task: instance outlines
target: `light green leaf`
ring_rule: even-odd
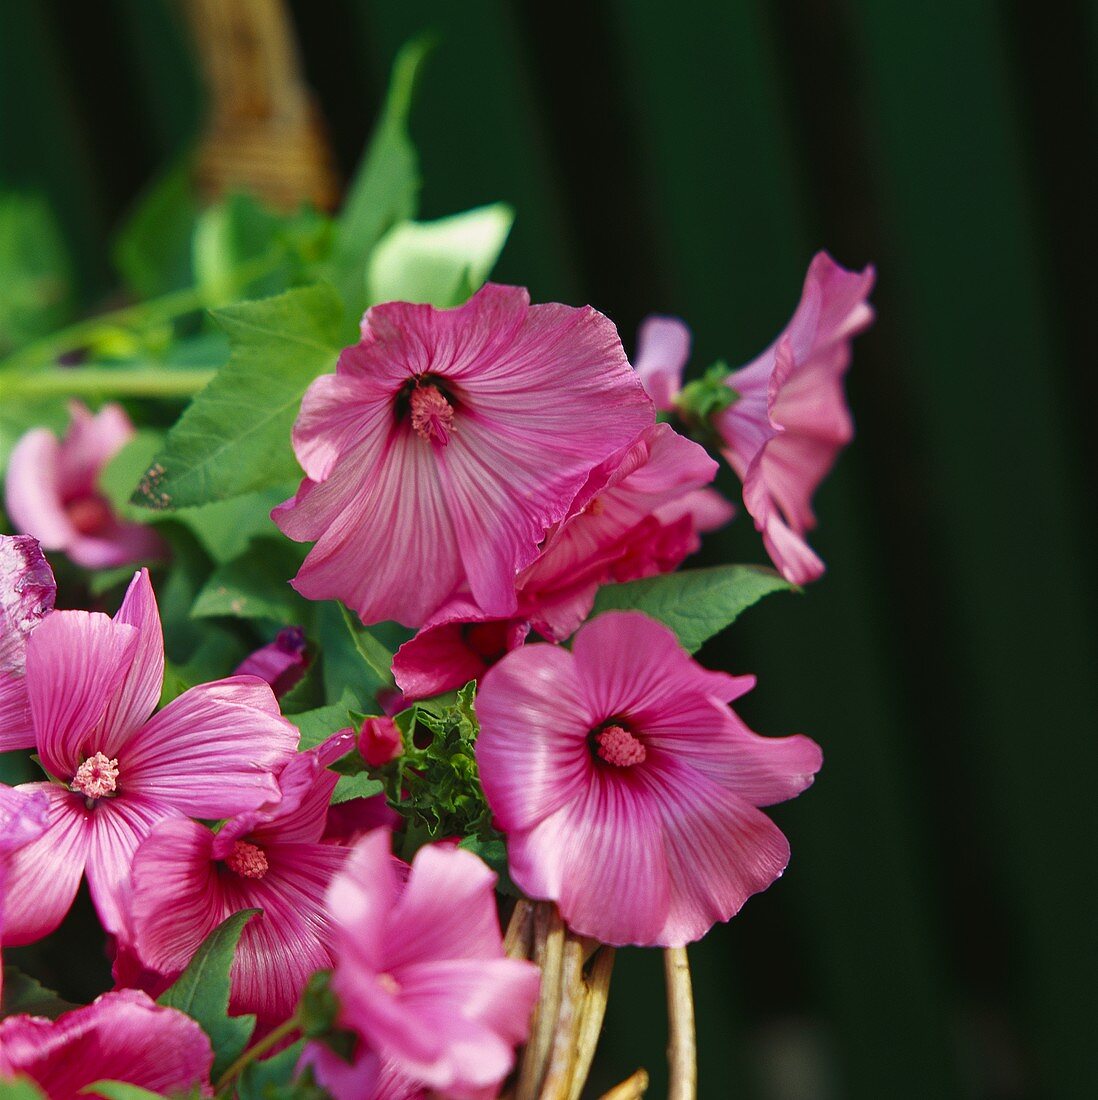
[[[304,751],[315,747],[334,733],[351,726],[349,712],[357,703],[357,699],[351,692],[345,692],[341,700],[337,703],[296,714],[286,714],[285,718],[298,728],[300,735],[299,751]]]
[[[301,475],[291,448],[291,432],[305,388],[319,375],[334,368],[342,307],[331,287],[320,285],[292,290],[273,298],[243,303],[214,312],[213,317],[229,335],[232,351],[230,361],[195,399],[169,433],[165,447],[145,476],[134,501],[156,509],[173,509],[221,501],[287,481]]]
[[[57,993],[44,987],[34,978],[23,973],[14,966],[3,966],[3,995],[0,1007],[0,1017],[22,1014],[56,1019],[60,1015],[79,1006],[61,999]]]
[[[368,774],[363,772],[355,775],[344,775],[338,780],[331,799],[331,804],[336,805],[358,798],[367,798],[382,792],[385,788],[381,781],[370,778]]]
[[[133,1084],[117,1081],[103,1080],[85,1087],[82,1092],[89,1095],[103,1097],[107,1100],[163,1100],[163,1094],[153,1092]]]
[[[330,268],[330,277],[348,306],[348,316],[357,320],[366,304],[366,262],[374,246],[391,227],[415,216],[421,182],[417,156],[408,131],[408,121],[415,84],[423,62],[432,47],[432,41],[422,37],[404,45],[395,60],[385,105],[367,150],[351,184],[339,221]]]
[[[215,1081],[244,1049],[254,1031],[255,1017],[250,1015],[229,1016],[230,971],[237,946],[245,925],[260,911],[256,909],[240,911],[226,919],[205,939],[182,974],[170,988],[158,998],[158,1004],[180,1010],[196,1020],[210,1038],[215,1054],[212,1076]]]
[[[148,519],[148,512],[136,509],[130,504],[130,500],[142,476],[164,443],[164,433],[149,429],[141,429],[110,460],[99,476],[98,487],[116,511],[128,519]]]
[[[250,543],[257,538],[281,538],[280,532],[270,517],[271,510],[278,504],[295,494],[298,483],[296,479],[253,493],[249,493],[195,508],[183,508],[172,513],[172,517],[187,527],[214,561],[223,564],[234,560],[246,552]],[[304,556],[305,549],[301,548],[300,557]]]
[[[253,542],[246,553],[215,571],[199,593],[191,612],[191,617],[230,616],[252,619],[263,618],[285,625],[301,625],[305,617],[311,615],[311,606],[290,587],[289,582],[298,569],[300,558],[294,546],[283,541],[264,539]]]
[[[775,572],[767,568],[744,565],[727,565],[710,568],[682,571],[599,588],[591,617],[610,610],[638,610],[670,627],[684,647],[693,654],[708,639],[732,623],[742,611],[772,592],[796,590]]]
[[[383,686],[396,686],[392,671],[393,654],[365,627],[357,619],[344,605],[339,604],[342,616],[357,651]]]
[[[33,1080],[23,1075],[19,1075],[11,1078],[5,1078],[0,1084],[0,1095],[5,1100],[47,1100],[45,1095]]]
[[[239,1100],[268,1100],[271,1094],[270,1090],[275,1090],[288,1084],[296,1074],[297,1064],[306,1041],[302,1039],[271,1057],[247,1065],[236,1085]],[[273,1094],[280,1097],[282,1093],[278,1092]]]
[[[370,258],[367,279],[369,303],[397,300],[431,304],[441,309],[459,305],[487,279],[508,237],[514,218],[514,211],[505,204],[499,203],[430,222],[404,222],[394,227],[378,244]]]

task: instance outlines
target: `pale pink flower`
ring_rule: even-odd
[[[400,648],[393,663],[394,676],[408,699],[418,699],[456,688],[479,676],[505,653],[522,644],[531,629],[550,640],[558,642],[570,636],[590,612],[600,584],[622,582],[671,571],[700,546],[700,533],[723,524],[731,515],[731,507],[699,499],[700,489],[714,478],[718,466],[700,446],[679,435],[666,423],[647,428],[637,439],[596,468],[574,500],[568,516],[548,532],[541,554],[516,578],[517,608],[514,617],[494,621],[480,613],[468,596],[449,602],[415,637]]]
[[[351,849],[320,842],[326,823],[328,805],[339,776],[326,766],[354,748],[354,734],[349,730],[334,735],[317,748],[295,756],[279,775],[282,797],[277,806],[246,812],[229,819],[216,834],[194,821],[179,819],[158,823],[137,850],[133,863],[126,936],[144,966],[171,979],[183,970],[205,938],[226,918],[244,909],[262,909],[243,930],[231,972],[231,1014],[255,1013],[263,1025],[277,1024],[290,1016],[311,973],[334,965],[329,947],[332,936],[325,904],[325,891]]]
[[[4,941],[4,913],[8,871],[12,853],[39,837],[47,827],[48,800],[42,792],[21,790],[0,783],[0,946]],[[2,967],[0,967],[0,994],[2,994]]]
[[[391,1059],[380,1059],[371,1049],[359,1048],[350,1063],[322,1042],[310,1042],[305,1045],[298,1065],[300,1070],[311,1069],[315,1081],[336,1100],[427,1100],[428,1094],[422,1085],[403,1074]],[[489,1098],[498,1095],[498,1087],[487,1090]]]
[[[317,378],[307,390],[294,430],[294,450],[306,474],[296,497],[275,509],[273,517],[285,534],[298,541],[317,540],[293,584],[308,599],[342,598],[366,623],[389,619],[419,627],[463,587],[485,615],[508,616],[516,609],[514,576],[535,558],[546,530],[564,516],[592,468],[636,437],[653,418],[652,406],[627,361],[612,322],[592,309],[549,304],[531,306],[525,289],[488,284],[463,305],[450,311],[398,302],[372,307],[363,318],[361,343],[342,351],[335,374]]]
[[[334,880],[328,892],[329,909],[337,929],[336,964],[331,984],[341,1003],[340,1024],[355,1031],[370,1050],[405,1078],[456,1099],[478,1097],[500,1083],[514,1065],[514,1048],[525,1040],[540,980],[533,964],[504,957],[494,897],[495,875],[474,855],[446,845],[427,846],[416,854],[406,886],[400,889],[390,854],[388,830],[378,830],[357,843],[344,870]]]
[[[309,664],[305,635],[303,629],[295,626],[281,629],[273,641],[251,653],[234,671],[234,675],[252,675],[267,681],[278,699],[283,696],[302,680],[308,670]]]
[[[640,324],[633,366],[658,411],[665,412],[675,409],[675,401],[682,388],[683,373],[689,357],[692,339],[690,330],[682,320],[672,316],[650,315]]]
[[[110,460],[134,436],[134,429],[121,405],[106,404],[94,416],[82,403],[70,403],[71,422],[65,437],[60,441],[48,429],[32,429],[19,440],[10,456],[6,480],[6,508],[17,529],[38,538],[45,549],[64,551],[75,563],[95,570],[162,556],[165,546],[153,528],[120,520],[98,486],[101,473]]]
[[[752,688],[755,679],[706,671],[688,656],[669,629],[637,612],[609,612],[582,627],[570,651],[551,645],[529,645],[508,655],[485,675],[476,702],[481,729],[475,749],[484,790],[499,827],[507,834],[510,875],[529,897],[555,900],[571,929],[606,943],[678,946],[701,938],[715,922],[730,919],[749,896],[766,888],[783,872],[789,857],[788,842],[775,825],[758,808],[794,797],[809,785],[822,760],[819,748],[806,737],[764,738],[752,733],[727,704]]]
[[[5,905],[6,937],[13,943],[27,943],[52,931],[68,911],[86,869],[92,899],[108,933],[120,931],[120,895],[126,889],[133,853],[156,822],[190,814],[212,820],[253,809],[280,797],[276,773],[292,754],[298,738],[295,728],[281,716],[269,684],[252,677],[236,677],[193,687],[153,716],[163,682],[164,657],[162,628],[148,572],[138,571],[115,618],[82,611],[53,611],[33,631],[27,646],[26,680],[39,760],[54,782],[23,785],[20,790],[43,790],[49,802],[49,827],[43,835],[13,855]]]
[[[104,1080],[120,1081],[159,1094],[183,1095],[198,1090],[203,1097],[211,1095],[209,1078],[214,1058],[209,1038],[195,1021],[176,1009],[158,1006],[143,992],[127,990],[106,993],[91,1004],[61,1015],[55,1020],[22,1015],[9,1017],[0,1022],[0,1079],[25,1074],[43,1091],[48,1100],[86,1100],[85,1087]]]
[[[850,363],[852,338],[871,324],[874,314],[866,300],[876,278],[872,266],[859,273],[845,270],[822,251],[811,260],[798,308],[778,340],[751,364],[731,374],[725,382],[739,396],[729,407],[715,415],[714,424],[723,441],[723,454],[743,482],[744,502],[773,562],[787,580],[800,585],[820,577],[825,565],[805,542],[804,535],[816,525],[810,502],[815,491],[853,435],[853,426],[843,391],[843,377]]]
[[[25,682],[25,664],[27,640],[31,632],[53,608],[56,592],[54,577],[37,540],[29,536],[0,535],[0,752],[29,747],[34,744],[34,734]]]

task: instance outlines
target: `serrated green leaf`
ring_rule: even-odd
[[[57,993],[44,987],[34,978],[21,972],[17,967],[3,966],[3,995],[0,1007],[0,1017],[22,1014],[54,1018],[79,1006],[62,999]]]
[[[85,1087],[82,1092],[89,1095],[103,1097],[107,1100],[164,1100],[163,1094],[153,1092],[133,1084],[110,1080],[101,1080]]]
[[[248,619],[263,618],[285,625],[302,625],[303,617],[311,615],[311,607],[289,585],[301,562],[294,546],[284,541],[261,539],[252,543],[247,552],[214,572],[198,594],[191,612],[191,617],[229,616]]]
[[[195,1020],[210,1038],[215,1054],[212,1076],[215,1081],[245,1048],[255,1027],[255,1017],[250,1015],[229,1016],[230,972],[237,945],[245,926],[260,910],[248,909],[230,916],[207,936],[182,974],[170,988],[158,998],[158,1004],[180,1010]]]
[[[111,504],[115,511],[128,519],[148,519],[148,511],[132,508],[130,500],[143,474],[164,442],[164,433],[149,429],[140,429],[110,460],[100,473],[97,484],[99,489]]]
[[[507,239],[514,220],[514,211],[505,204],[499,203],[429,222],[403,222],[391,229],[377,245],[369,260],[367,282],[369,303],[395,300],[427,303],[443,309],[459,305],[487,279]]]
[[[134,502],[160,510],[202,505],[277,485],[301,475],[291,448],[291,431],[306,387],[319,375],[335,368],[342,306],[332,287],[320,285],[292,290],[273,298],[243,303],[213,312],[214,319],[228,334],[232,348],[230,361],[195,399],[169,433],[165,447],[147,473]]]
[[[297,1064],[306,1041],[302,1039],[275,1055],[262,1061],[249,1063],[236,1084],[238,1100],[268,1100],[271,1090],[277,1089],[290,1083],[296,1074]]]
[[[366,266],[368,257],[376,244],[391,227],[415,216],[421,182],[417,155],[408,131],[408,122],[414,88],[423,62],[433,45],[430,39],[421,37],[405,45],[396,57],[385,104],[370,143],[351,184],[339,219],[329,276],[348,306],[348,316],[356,321],[366,306]]]
[[[370,778],[365,772],[355,775],[347,775],[341,776],[337,783],[331,799],[331,804],[336,805],[358,798],[368,798],[380,793],[385,789],[381,781]]]
[[[732,623],[740,613],[770,593],[796,589],[771,569],[746,565],[727,565],[667,574],[600,588],[596,596],[592,617],[610,610],[638,610],[670,627],[688,652],[696,652],[704,642]]]

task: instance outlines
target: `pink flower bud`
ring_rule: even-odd
[[[372,767],[379,767],[398,757],[402,750],[402,735],[394,721],[388,717],[371,717],[363,722],[359,740],[359,750],[368,765]]]

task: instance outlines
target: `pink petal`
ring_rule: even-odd
[[[77,533],[64,510],[60,480],[60,446],[56,437],[46,429],[34,429],[21,437],[10,454],[5,485],[5,506],[16,529],[34,537],[48,550],[62,550],[71,544]]]
[[[140,643],[139,631],[129,624],[112,621],[104,614],[79,611],[54,611],[39,625],[30,638],[27,651],[27,686],[40,757],[47,772],[69,782],[84,759],[100,750],[116,757],[124,741],[102,723],[109,705],[126,679]]]
[[[146,994],[130,989],[105,994],[89,1005],[64,1014],[55,1021],[16,1015],[0,1022],[0,1046],[11,1071],[28,1075],[54,1100],[76,1100],[88,1085],[110,1078],[162,1094],[182,1094],[197,1089],[207,1095],[213,1055],[209,1040],[198,1024],[178,1010],[157,1006]]]
[[[135,562],[162,559],[168,555],[167,545],[152,527],[111,518],[94,535],[76,534],[64,550],[74,562],[88,569],[108,569]]]
[[[577,679],[572,655],[565,650],[540,644],[515,650],[486,673],[478,695],[477,710],[481,728],[475,747],[482,784],[491,807],[503,831],[528,828],[554,813],[581,792],[588,778],[588,735],[594,723]]]
[[[42,792],[49,802],[46,829],[40,836],[11,855],[3,907],[3,941],[5,945],[26,944],[45,936],[58,926],[70,908],[83,875],[91,843],[92,827],[89,814],[81,797],[53,784],[41,783],[20,786],[17,791]]]
[[[134,429],[125,411],[118,404],[106,404],[94,415],[80,402],[72,401],[70,405],[70,426],[61,444],[60,455],[60,483],[65,496],[81,494],[93,488],[102,469],[134,435]]]
[[[706,533],[720,529],[733,519],[737,509],[715,489],[701,488],[687,493],[677,500],[659,507],[654,514],[662,523],[671,524],[684,515],[689,515],[696,530],[701,533]]]
[[[637,347],[634,357],[634,367],[645,388],[658,410],[668,411],[674,408],[675,398],[681,389],[683,372],[689,356],[691,343],[691,332],[681,319],[669,316],[649,315],[641,324],[638,334]]]
[[[157,714],[135,735],[119,760],[120,780],[130,791],[168,804],[196,817],[218,819],[260,807],[265,802],[277,800],[280,792],[275,774],[290,760],[298,739],[297,730],[279,714],[278,704],[268,684],[252,677],[234,677],[190,688]]]
[[[54,607],[56,585],[52,571],[36,539],[29,536],[0,535],[0,673],[23,673],[27,638],[37,625]]]
[[[25,677],[21,674],[0,671],[0,752],[33,747],[35,743],[35,735]]]
[[[14,788],[0,783],[0,870],[4,867],[3,857],[40,836],[48,826],[49,798],[38,784]]]
[[[304,631],[299,627],[289,627],[281,630],[272,642],[255,651],[234,670],[234,675],[250,675],[259,677],[269,683],[279,699],[302,679],[309,666]]]
[[[390,832],[386,829],[378,829],[359,840],[350,850],[351,855],[342,873],[333,880],[327,891],[326,902],[329,913],[340,929],[338,942],[340,955],[349,957],[354,964],[378,972],[380,968],[381,950],[388,914],[397,896],[397,883],[392,866]],[[338,969],[334,981],[337,988],[343,980]]]
[[[134,627],[138,632],[137,647],[121,688],[108,705],[103,726],[111,732],[111,745],[116,751],[153,713],[161,693],[164,675],[164,654],[163,633],[156,601],[147,568],[135,573],[121,606],[112,621]],[[103,748],[107,755],[116,755]]]

